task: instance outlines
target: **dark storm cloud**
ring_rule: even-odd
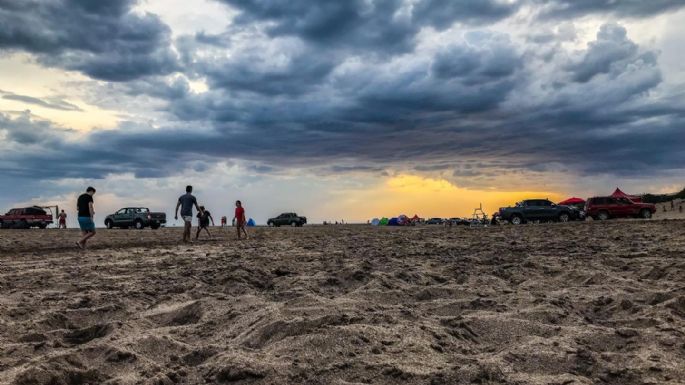
[[[31,117],[0,116],[0,132],[5,140],[0,172],[17,177],[37,174],[44,178],[80,177],[97,178],[110,174],[131,172],[140,177],[162,177],[205,168],[207,164],[234,159],[251,162],[253,172],[271,173],[286,168],[316,169],[324,173],[368,172],[380,175],[388,167],[449,174],[457,180],[485,180],[503,173],[519,175],[563,169],[587,174],[644,175],[654,169],[676,169],[685,162],[682,101],[655,92],[663,82],[656,53],[638,46],[619,24],[605,24],[583,52],[568,51],[554,42],[574,40],[575,30],[541,31],[526,42],[544,46],[545,52],[537,52],[505,34],[489,32],[486,25],[512,16],[523,2],[461,0],[449,1],[352,0],[344,1],[222,0],[241,13],[224,34],[201,33],[176,40],[185,77],[143,76],[167,73],[175,64],[167,58],[169,30],[155,17],[130,14],[131,1],[118,1],[99,5],[85,1],[70,3],[82,24],[96,27],[89,18],[104,19],[103,33],[92,33],[111,47],[103,50],[88,37],[76,37],[71,29],[60,30],[47,15],[52,3],[66,5],[66,0],[32,4],[40,9],[34,16],[25,12],[26,7],[1,2],[3,18],[14,14],[46,22],[47,28],[29,31],[16,23],[0,27],[0,45],[35,52],[43,63],[79,69],[95,77],[112,80],[136,79],[104,89],[127,96],[146,95],[164,104],[169,120],[145,126],[131,122],[122,123],[119,130],[98,131],[77,139]],[[640,15],[634,2],[620,12],[607,1],[604,7],[558,0],[541,11],[556,15],[595,12]],[[104,62],[114,50],[118,56],[132,54],[121,72]],[[187,79],[204,79],[210,90],[194,93]],[[50,151],[26,150],[26,146],[48,145]],[[422,32],[428,35],[428,44],[416,37]],[[107,42],[112,30],[120,34]],[[461,29],[446,30],[457,22]]]
[[[36,54],[41,64],[79,71],[93,78],[112,81],[125,81],[143,76],[169,73],[177,69],[175,56],[170,47],[170,30],[158,17],[150,14],[139,15],[129,12],[136,1],[128,0],[95,1],[85,0],[55,0],[47,1],[25,0],[0,0],[0,50],[21,50]]]
[[[18,144],[19,149],[26,145],[53,145],[62,143],[66,134],[70,133],[70,130],[65,130],[55,126],[50,122],[43,120],[37,120],[27,111],[14,118],[7,114],[0,112],[0,132],[5,135],[4,140],[5,144]],[[23,148],[26,150],[31,150],[31,148]]]
[[[638,46],[627,38],[627,32],[625,28],[616,24],[607,24],[602,26],[597,36],[597,40],[592,43],[580,62],[571,65],[569,69],[574,73],[574,80],[581,82],[586,82],[596,75],[610,72],[612,66],[634,56],[638,50]]]
[[[25,103],[39,106],[52,109],[67,111],[82,111],[78,106],[57,98],[42,99],[30,96],[16,94],[0,90],[0,94],[3,99],[10,100],[19,101]]]
[[[609,13],[624,17],[633,17],[637,18],[648,17],[658,14],[679,9],[685,7],[685,3],[681,0],[572,0],[532,0],[532,3],[542,7],[542,15],[558,18],[573,18],[590,14],[599,13]]]
[[[467,35],[470,44],[453,45],[438,53],[433,63],[432,70],[436,76],[442,79],[462,78],[467,79],[469,83],[486,83],[492,79],[496,79],[512,75],[514,71],[522,66],[521,56],[507,39],[503,39],[498,35],[479,33],[472,33]]]
[[[381,0],[369,3],[358,0],[343,1],[329,0],[316,1],[300,0],[221,0],[225,3],[241,11],[236,21],[242,25],[257,22],[271,22],[267,30],[271,36],[297,36],[303,39],[317,44],[347,46],[375,46],[390,49],[407,49],[408,39],[413,38],[415,29],[407,19],[392,18],[402,4],[402,0]]]
[[[433,26],[439,29],[443,29],[452,25],[455,21],[470,24],[486,23],[495,21],[506,18],[516,12],[519,6],[519,1],[507,2],[487,0],[423,0],[413,4],[413,19],[421,24],[425,24]]]
[[[327,58],[321,58],[308,49],[294,49],[289,46],[281,53],[265,52],[258,46],[231,60],[211,60],[195,66],[205,75],[215,91],[202,96],[175,100],[170,109],[181,119],[189,121],[207,119],[217,122],[243,124],[251,127],[273,125],[286,126],[307,125],[307,130],[330,132],[343,131],[362,131],[371,124],[389,123],[388,130],[401,130],[400,121],[410,122],[427,114],[444,111],[459,112],[487,111],[504,100],[517,83],[516,72],[523,67],[521,54],[506,35],[482,32],[465,33],[463,41],[449,45],[437,51],[433,56],[410,57],[407,61],[355,61],[347,69]],[[274,55],[280,57],[276,63],[269,62],[267,58]],[[262,94],[266,97],[245,95],[244,92]]]
[[[284,51],[280,60],[274,61],[271,53],[254,50],[243,52],[238,58],[218,60],[201,64],[196,67],[198,71],[207,77],[209,84],[212,88],[224,88],[236,91],[246,91],[269,95],[292,94],[301,94],[318,85],[336,66],[337,62],[333,55],[319,55],[310,49]]]
[[[322,45],[359,49],[372,47],[378,50],[387,51],[408,50],[416,34],[422,27],[430,26],[443,30],[456,22],[471,24],[496,21],[511,15],[518,9],[517,3],[507,3],[496,0],[421,0],[412,4],[402,0],[376,0],[372,1],[356,0],[343,1],[335,0],[219,0],[241,11],[237,22],[243,24],[258,22],[269,22],[268,33],[272,36],[297,36],[307,41]]]

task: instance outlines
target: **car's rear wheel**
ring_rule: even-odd
[[[290,223],[291,227],[297,227],[298,225],[298,223],[294,221]]]
[[[652,216],[652,212],[647,209],[642,209],[640,213],[640,217],[644,219],[650,219]]]
[[[523,223],[523,221],[522,217],[518,215],[513,215],[510,220],[511,224],[515,225],[519,225]]]
[[[112,229],[113,227],[113,221],[111,220],[106,220],[105,223],[106,228],[108,229]]]
[[[151,227],[151,229],[156,230],[160,228],[162,226],[159,224],[152,224]]]
[[[140,220],[136,220],[134,224],[134,225],[136,229],[140,230],[144,229],[144,226],[142,221]]]
[[[558,218],[559,222],[565,223],[569,221],[570,219],[570,217],[568,213],[561,213]]]
[[[37,226],[41,229],[46,229],[48,225],[46,224],[48,223],[42,222]]]
[[[267,224],[268,227],[275,227],[274,223],[272,221],[268,221]]]
[[[606,211],[600,211],[597,215],[597,219],[601,221],[604,221],[609,219],[609,213]]]

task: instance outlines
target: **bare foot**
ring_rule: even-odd
[[[75,242],[75,243],[79,249],[83,250],[84,248],[83,244],[79,241]]]

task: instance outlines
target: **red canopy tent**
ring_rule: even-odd
[[[611,197],[616,198],[626,198],[632,201],[637,202],[641,202],[642,200],[641,196],[629,195],[621,191],[618,187],[614,192],[611,196]]]
[[[576,197],[572,197],[561,202],[559,202],[559,205],[567,205],[584,204],[585,202],[585,200]]]

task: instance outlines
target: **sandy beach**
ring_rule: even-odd
[[[250,240],[237,242],[232,231],[215,229],[218,238],[181,246],[181,229],[142,230],[99,230],[90,250],[82,252],[71,246],[78,236],[77,230],[3,230],[0,240],[0,383],[22,385],[45,384],[412,384],[685,384],[685,220],[622,221],[473,228],[455,227],[374,228],[365,226],[311,226],[302,228],[254,229]]]

